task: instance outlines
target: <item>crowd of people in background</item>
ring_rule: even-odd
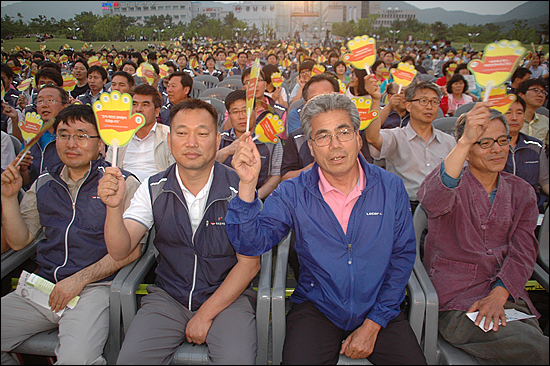
[[[200,44],[189,40],[140,50],[107,48],[74,50],[67,45],[58,50],[18,48],[2,54],[1,76],[2,90],[2,251],[22,249],[35,239],[41,227],[48,233],[38,253],[39,274],[57,285],[49,300],[52,310],[61,310],[74,295],[80,295],[82,305],[55,317],[12,293],[2,298],[2,364],[13,361],[7,353],[35,332],[63,324],[57,360],[68,363],[100,363],[107,334],[108,282],[121,267],[139,257],[146,232],[156,229],[155,246],[158,252],[155,286],[151,285],[121,350],[118,363],[160,363],[170,359],[180,342],[208,343],[211,362],[254,364],[256,351],[254,311],[245,296],[259,268],[259,257],[293,230],[290,263],[298,282],[289,313],[283,363],[336,362],[339,354],[386,363],[426,363],[424,356],[400,308],[416,254],[413,218],[416,209],[425,210],[431,223],[425,245],[424,265],[440,297],[440,332],[450,343],[487,362],[548,364],[548,339],[535,320],[505,324],[504,309],[512,308],[541,317],[525,290],[539,250],[535,232],[538,214],[547,211],[549,190],[548,54],[530,49],[506,83],[507,92],[517,98],[505,115],[491,108],[467,66],[470,61],[483,58],[483,50],[453,48],[448,40],[431,44],[385,44],[376,50],[376,59],[369,71],[355,68],[345,59],[346,46],[326,47],[281,40],[268,45],[209,41]],[[115,91],[132,95],[132,113],[141,113],[146,121],[127,145],[116,150],[102,143],[91,107],[102,94]],[[27,143],[19,125],[34,111],[45,123],[56,120],[24,157],[21,153]],[[255,126],[269,114],[276,115],[286,127],[275,144],[255,139]],[[495,320],[494,332],[472,335],[474,325],[462,315],[475,309]],[[379,116],[364,130],[359,130],[359,114],[351,99],[368,98]],[[393,80],[391,70],[403,61],[418,71],[412,83],[404,88]],[[247,122],[246,91],[256,59],[260,64],[252,118]],[[218,98],[222,107],[204,97],[203,92],[224,84],[233,90]],[[452,135],[433,126],[443,117],[456,119]],[[144,64],[154,70],[150,81],[142,72]],[[67,73],[73,76],[75,87],[67,91]],[[116,168],[110,165],[117,150]]]

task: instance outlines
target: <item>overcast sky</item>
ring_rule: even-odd
[[[516,7],[528,1],[465,1],[407,1],[407,3],[411,4],[421,9],[440,7],[446,10],[462,10],[467,12],[471,12],[484,15],[490,14],[497,15],[504,14]],[[1,1],[1,6],[3,7],[10,4],[16,3],[22,1]],[[230,3],[235,1],[219,1],[225,3]]]

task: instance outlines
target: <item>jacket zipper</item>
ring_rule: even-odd
[[[68,238],[69,230],[71,226],[74,221],[76,214],[76,209],[75,209],[77,197],[78,197],[79,191],[82,186],[86,182],[84,182],[79,186],[75,195],[75,198],[73,199],[68,189],[60,183],[55,179],[52,179],[58,184],[62,186],[68,194],[72,202],[72,207],[73,213],[72,218],[69,224],[66,229],[65,236],[65,259],[64,263],[60,266],[57,267],[54,272],[54,278],[57,284],[57,282],[59,282],[57,278],[57,271],[61,268],[65,266],[68,260]],[[88,178],[87,176],[86,179]]]
[[[189,294],[188,309],[192,312],[192,298],[196,283],[197,260],[197,255],[194,249],[194,260],[193,278],[192,287]],[[205,209],[200,221],[201,223],[207,211],[214,202],[220,201],[227,200],[227,198],[223,199],[217,199],[212,201]],[[180,201],[187,212],[188,218],[190,218],[189,210],[177,194],[173,191],[168,191],[168,190],[164,192],[170,192],[174,194]],[[194,240],[196,229],[192,235],[192,240],[193,250],[195,246]]]

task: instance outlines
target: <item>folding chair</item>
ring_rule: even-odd
[[[302,99],[300,99],[290,104],[287,115],[288,116],[292,110],[300,107],[304,105],[305,105],[305,101]]]
[[[543,106],[542,106],[538,108],[534,111],[538,114],[541,114],[547,117],[549,117],[549,109]]]
[[[200,94],[208,88],[201,82],[193,83],[193,84],[193,87],[190,93],[190,97],[194,99],[195,99],[199,98]]]
[[[547,207],[541,227],[538,235],[539,247],[539,252],[532,277],[534,279],[549,293],[550,288],[549,279],[549,254],[550,250],[549,245],[549,208]]]
[[[475,102],[471,102],[458,107],[453,115],[457,117],[457,118],[460,117],[461,114],[469,112],[474,106],[477,103]]]
[[[435,128],[444,132],[452,136],[454,136],[455,132],[455,124],[458,118],[459,117],[442,117],[434,120],[432,124],[434,128]]]
[[[209,88],[213,88],[217,87],[220,82],[218,78],[214,76],[210,75],[198,75],[193,78],[194,83],[196,81],[201,82],[205,85],[207,89]]]
[[[286,331],[286,308],[285,304],[286,294],[286,285],[288,258],[290,245],[291,231],[279,244],[277,250],[277,257],[274,271],[274,275],[272,297],[272,313],[273,365],[281,364],[283,347]],[[412,272],[407,286],[410,299],[409,320],[411,326],[419,343],[420,343],[422,335],[422,329],[424,321],[425,299],[422,289]],[[372,365],[367,359],[352,359],[344,355],[340,355],[338,365]]]
[[[233,90],[238,90],[242,89],[243,85],[242,80],[241,82],[240,76],[237,80],[237,78],[231,79],[227,78],[218,84],[218,87],[222,87],[229,88]]]
[[[15,155],[17,156],[20,151],[21,151],[22,143],[18,138],[13,135],[9,134],[11,135],[9,135],[11,139],[14,146]]]
[[[139,260],[137,260],[121,268],[112,281],[110,293],[110,303],[109,312],[110,316],[109,325],[109,335],[105,345],[103,355],[108,364],[115,364],[122,344],[121,335],[121,319],[120,290],[125,279]],[[55,349],[59,343],[58,332],[58,328],[38,333],[28,339],[10,352],[11,353],[27,354],[50,357],[55,357]],[[44,237],[44,233],[42,230],[33,242],[21,250],[10,254],[2,253],[2,279],[25,260],[31,257],[35,253],[37,245]]]
[[[218,129],[220,132],[223,127],[223,124],[225,120],[225,116],[226,110],[225,104],[221,101],[217,99],[209,97],[200,97],[198,98],[210,104],[217,110],[218,114]]]
[[[221,100],[222,102],[224,101],[226,96],[233,91],[232,89],[223,87],[217,87],[213,88],[207,89],[201,92],[200,97],[209,97]]]
[[[256,311],[256,318],[258,346],[256,364],[267,364],[267,354],[271,288],[272,252],[270,251],[261,255],[261,268],[257,294]],[[154,234],[149,239],[147,251],[142,257],[132,272],[126,279],[122,287],[121,297],[124,335],[126,333],[138,309],[138,300],[136,294],[138,288],[151,268],[155,260],[155,249],[153,244]],[[198,345],[189,343],[185,340],[174,354],[171,364],[208,364],[208,351],[206,344]]]
[[[423,349],[428,365],[441,364],[462,364],[475,365],[479,364],[478,360],[473,356],[462,350],[453,346],[449,343],[439,334],[438,329],[439,301],[437,293],[429,278],[421,259],[421,253],[423,253],[421,242],[423,232],[428,230],[428,218],[426,213],[421,204],[419,204],[416,209],[413,218],[417,247],[417,255],[413,270],[420,285],[423,289],[426,301],[424,325]]]

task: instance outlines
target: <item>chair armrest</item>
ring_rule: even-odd
[[[267,364],[268,335],[269,331],[271,292],[272,257],[272,250],[270,250],[261,256],[261,263],[260,276],[258,285],[256,311],[257,337],[258,343],[256,365]]]
[[[123,340],[128,329],[137,311],[137,303],[136,292],[139,286],[154,263],[155,259],[155,249],[153,241],[155,235],[153,227],[149,233],[146,250],[122,284],[120,292],[120,301],[122,309],[122,313],[123,333],[121,338]]]
[[[274,365],[278,365],[282,360],[282,350],[286,332],[286,308],[285,304],[286,294],[286,283],[287,271],[291,232],[278,244],[278,246],[273,283],[272,304],[272,317],[273,363]]]
[[[104,355],[108,364],[115,364],[119,354],[122,343],[121,318],[121,312],[122,310],[120,293],[124,282],[133,269],[139,261],[139,258],[120,269],[114,279],[112,280],[110,294],[110,305],[109,309],[110,315],[110,330],[108,339],[105,346]]]
[[[422,336],[422,331],[424,323],[424,318],[426,303],[425,296],[413,270],[411,273],[407,286],[410,302],[410,307],[409,311],[408,318],[410,325],[414,332],[416,336],[418,343],[421,344]]]
[[[24,262],[25,260],[29,259],[32,255],[36,253],[36,249],[37,245],[44,237],[44,231],[40,230],[36,236],[35,240],[20,250],[16,251],[11,249],[2,254],[1,261],[1,277],[2,279]]]
[[[549,281],[549,273],[544,270],[538,263],[535,263],[534,269],[533,271],[532,278],[536,280],[548,293],[550,288]]]
[[[421,261],[417,255],[413,270],[420,285],[424,292],[426,303],[424,321],[424,354],[428,364],[432,365],[437,363],[437,348],[439,304],[437,293]]]

